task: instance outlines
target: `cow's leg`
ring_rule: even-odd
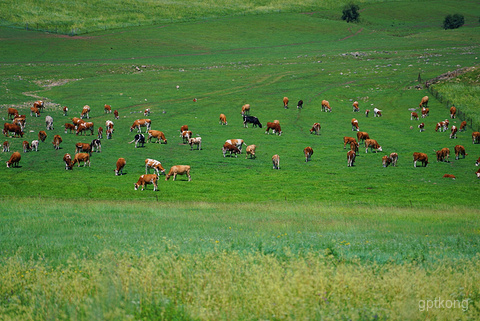
[[[188,181],[191,181],[190,170],[187,170]]]

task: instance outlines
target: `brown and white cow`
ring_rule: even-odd
[[[249,145],[248,147],[247,145],[246,152],[246,157],[247,159],[249,154],[250,156],[250,158],[256,158],[256,145]]]
[[[30,115],[33,116],[38,117],[40,116],[40,112],[38,108],[32,107],[30,109]]]
[[[419,107],[428,107],[429,96],[428,98],[428,96],[424,96],[421,100],[420,105],[419,103]]]
[[[65,133],[69,132],[67,131],[73,132],[71,131],[76,131],[76,126],[73,124],[67,123],[66,122],[64,126],[65,130]]]
[[[451,139],[455,139],[457,138],[456,136],[457,132],[457,128],[454,124],[451,128],[451,132],[450,137]]]
[[[351,167],[354,166],[355,159],[356,157],[356,153],[352,150],[351,150],[347,152],[347,167]]]
[[[20,126],[22,131],[25,129],[26,120],[25,115],[19,116],[21,115],[16,115],[16,116],[13,120],[13,124]]]
[[[173,181],[175,181],[177,175],[185,175],[188,177],[188,181],[191,181],[191,177],[190,173],[191,167],[188,165],[175,165],[170,168],[169,172],[166,176],[165,180],[167,181],[172,175],[173,177]]]
[[[76,143],[75,153],[84,152],[89,154],[90,156],[92,152],[92,147],[91,145],[87,143],[83,143],[79,142],[80,143]]]
[[[188,143],[188,142],[190,138],[193,134],[192,135],[192,131],[186,130],[181,133],[182,140],[184,144]]]
[[[243,139],[228,139],[230,140],[226,140],[225,143],[228,143],[233,145],[237,147],[240,151],[241,154],[243,145],[247,146]]]
[[[89,117],[90,107],[87,105],[85,105],[82,110],[80,119],[86,118],[89,119]]]
[[[381,117],[382,115],[382,110],[378,109],[379,108],[374,108],[374,117]]]
[[[435,151],[437,159],[437,162],[448,162],[449,160],[450,151],[449,148],[443,148],[440,150]]]
[[[250,111],[250,104],[244,104],[241,109],[241,112],[242,116],[247,115],[249,115]]]
[[[354,101],[352,106],[353,108],[353,112],[358,112],[360,111],[359,106],[359,105],[358,101]]]
[[[53,147],[57,150],[61,148],[59,146],[60,144],[61,142],[62,144],[62,139],[60,135],[55,135],[53,139],[53,143],[51,143],[55,146]]]
[[[42,108],[46,108],[45,107],[44,101],[40,100],[36,101],[35,101],[33,105],[33,107],[38,109],[39,110],[44,109]]]
[[[137,183],[134,184],[134,190],[138,190],[138,189],[141,185],[142,189],[141,188],[142,192],[145,188],[145,185],[152,184],[153,184],[154,188],[153,190],[156,191],[158,190],[158,184],[157,186],[158,176],[155,174],[143,174],[145,175],[141,175],[138,180]]]
[[[435,128],[436,133],[439,129],[440,131],[441,132],[442,132],[446,130],[445,122],[443,121],[439,122],[438,122],[435,127]]]
[[[414,152],[413,155],[413,159],[414,167],[416,167],[417,161],[419,161],[423,164],[421,165],[427,167],[428,163],[428,155],[424,153]]]
[[[92,122],[82,122],[77,126],[76,135],[77,135],[80,133],[85,133],[85,136],[87,131],[90,131],[90,133],[93,137],[94,127],[94,123]]]
[[[453,105],[450,109],[450,116],[453,120],[456,116],[457,108],[454,106]]]
[[[315,133],[317,135],[321,134],[320,133],[321,126],[320,123],[316,122],[316,124],[315,122],[310,130],[310,134]]]
[[[114,124],[113,121],[109,120],[108,119],[105,123],[105,127],[108,129],[112,129],[112,132],[114,128]]]
[[[359,131],[359,127],[358,120],[354,118],[351,120],[352,130],[353,131]]]
[[[392,161],[392,166],[396,167],[398,159],[398,154],[396,152],[392,152],[389,156],[389,157]]]
[[[3,152],[9,152],[10,150],[10,143],[8,141],[4,141],[3,144]]]
[[[30,145],[30,150],[34,151],[32,150],[38,151],[39,141],[37,140],[33,140]]]
[[[228,125],[227,120],[225,114],[221,113],[223,114],[220,114],[219,119],[219,124],[224,125]]]
[[[160,143],[160,141],[163,141],[164,144],[167,144],[167,140],[163,132],[162,131],[154,130],[149,130],[148,132],[148,136],[147,141],[150,142],[151,142],[152,137],[153,138],[157,139],[157,143]]]
[[[110,113],[112,112],[111,107],[110,105],[106,104],[104,106],[104,112],[106,113]]]
[[[99,127],[97,133],[97,135],[98,139],[102,139],[103,137],[103,128],[101,127]]]
[[[63,115],[66,116],[67,116],[68,112],[68,108],[69,107],[65,106],[63,108]]]
[[[422,118],[424,118],[428,116],[429,116],[429,108],[422,107],[421,114],[422,112]]]
[[[383,167],[388,167],[392,162],[391,158],[389,156],[385,155],[382,158],[382,163]]]
[[[155,173],[159,176],[160,174],[165,175],[165,170],[162,165],[158,160],[148,158],[146,159],[145,160],[145,171],[147,175],[148,173],[148,171],[151,167],[154,171],[154,173]]]
[[[473,144],[480,143],[480,132],[472,132],[472,140]]]
[[[370,139],[369,134],[366,132],[358,131],[357,134],[357,138],[358,142],[362,142],[366,140],[366,139]]]
[[[197,146],[197,150],[201,150],[201,144],[202,140],[201,137],[197,137],[193,138],[189,138],[188,143],[191,147],[191,150],[193,150],[193,146],[195,145]]]
[[[123,168],[124,168],[126,164],[126,160],[123,158],[119,158],[116,163],[115,176],[123,175]]]
[[[414,120],[419,120],[419,117],[417,113],[415,112],[411,112],[411,120],[416,119]]]
[[[75,117],[72,118],[72,123],[76,126],[77,126],[81,123],[84,122],[81,118]]]
[[[18,167],[21,159],[21,154],[18,152],[13,152],[9,160],[6,163],[7,168],[10,168],[10,166],[14,167]]]
[[[477,175],[477,178],[480,178],[480,169],[478,170],[477,170],[475,174]]]
[[[90,155],[87,153],[77,153],[76,155],[75,153],[74,159],[72,165],[72,166],[78,163],[78,167],[80,167],[80,162],[84,162],[84,168],[88,162],[89,168],[90,166]]]
[[[146,108],[144,111],[144,115],[145,117],[149,115],[150,115],[150,108]]]
[[[372,151],[378,152],[379,150],[380,152],[382,151],[382,147],[380,146],[376,140],[372,139],[366,139],[365,142],[366,153],[368,153],[368,148],[370,147]]]
[[[368,117],[369,115],[370,110],[368,109],[366,109],[365,112],[365,116]]]
[[[30,143],[27,141],[23,141],[22,145],[23,147],[23,152],[25,153],[31,150]]]
[[[278,135],[281,136],[282,132],[281,127],[279,123],[271,122],[267,122],[267,127],[265,133],[268,134],[269,134],[269,130],[272,129],[273,133]]]
[[[114,110],[114,119],[119,119],[119,115],[118,110]]]
[[[464,155],[463,156],[464,159],[467,154],[466,155],[465,147],[461,145],[457,145],[454,147],[455,153],[455,159],[458,160],[460,155]]]
[[[451,178],[453,180],[457,179],[456,178],[454,175],[450,174],[445,174],[444,173],[443,178]]]
[[[21,127],[15,124],[5,123],[4,124],[3,134],[8,137],[10,133],[14,133],[14,137],[19,137],[17,136],[23,137],[24,132],[22,131]]]
[[[112,139],[113,129],[109,128],[106,130],[106,135],[107,139]]]
[[[462,121],[460,125],[460,129],[458,130],[462,131],[466,131],[467,122],[466,121]]]
[[[150,131],[151,124],[151,120],[149,119],[139,119],[135,120],[130,129],[130,133],[131,132],[136,128],[137,128],[137,132],[141,133],[141,127],[146,127],[146,131],[147,133],[149,129]]]
[[[419,124],[418,127],[420,132],[423,132],[424,130],[425,125],[423,122]]]
[[[288,97],[284,97],[283,100],[284,108],[287,109],[288,107],[289,100]]]
[[[344,139],[344,149],[345,149],[347,144],[357,143],[356,139],[352,137],[345,136]]]
[[[304,147],[303,153],[304,151],[305,161],[308,162],[311,158],[311,157],[313,154],[313,149],[309,146],[305,148]]]
[[[278,154],[276,154],[272,156],[273,169],[278,169],[276,170],[280,169],[280,158]]]
[[[330,106],[328,101],[326,100],[322,100],[321,105],[321,110],[325,112],[331,112],[332,110],[332,108]]]
[[[73,168],[73,164],[72,159],[70,154],[66,153],[67,154],[64,154],[63,160],[65,163],[65,170],[72,170]]]
[[[231,143],[227,142],[225,142],[222,148],[222,152],[224,157],[226,157],[226,153],[229,152],[230,152],[230,157],[233,153],[237,158],[237,155],[241,153],[241,150]]]

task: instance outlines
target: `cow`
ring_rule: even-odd
[[[416,167],[417,161],[419,161],[423,164],[421,165],[427,167],[428,163],[428,155],[424,153],[416,152],[414,152],[413,155],[413,159],[414,167]]]
[[[435,128],[436,133],[439,129],[441,133],[443,130],[444,132],[445,127],[445,123],[442,121],[440,122],[438,122],[435,127]]]
[[[360,111],[359,106],[359,105],[358,101],[354,101],[352,105],[353,109],[353,112],[358,112]]]
[[[444,123],[444,126],[443,131],[446,132],[444,131],[448,130],[449,126],[449,120],[447,119],[445,119],[443,123]]]
[[[18,115],[18,110],[14,108],[8,108],[7,113],[8,111],[8,118],[11,119],[15,118],[16,115]]]
[[[39,141],[37,140],[33,140],[31,143],[31,147],[30,147],[32,151],[34,151],[32,150],[38,151],[38,149]]]
[[[424,118],[428,116],[429,116],[429,108],[427,108],[423,107],[421,111],[422,115],[422,118]]]
[[[197,137],[193,138],[189,138],[188,143],[191,147],[191,150],[193,150],[193,146],[195,145],[197,146],[197,150],[201,150],[201,144],[202,140],[201,137]]]
[[[316,122],[316,124],[315,122],[310,130],[310,134],[316,133],[314,134],[319,136],[321,127],[320,123]]]
[[[478,169],[476,173],[475,173],[477,176],[477,178],[480,178],[480,168],[479,171]]]
[[[147,141],[150,142],[152,138],[156,138],[157,139],[157,143],[160,143],[160,141],[163,141],[164,144],[167,144],[167,140],[163,132],[162,131],[154,130],[149,130],[148,132],[148,136]]]
[[[104,112],[106,113],[110,113],[112,112],[111,107],[110,105],[106,104],[104,106]]]
[[[420,132],[423,132],[424,131],[424,127],[425,125],[423,122],[419,124],[418,127]]]
[[[448,162],[449,157],[450,153],[450,152],[449,148],[443,148],[440,150],[435,151],[437,159],[437,162]]]
[[[368,118],[370,110],[368,109],[366,109],[365,112],[365,116]]]
[[[279,162],[280,164],[280,158],[278,154],[276,154],[272,156],[273,169],[278,169],[276,170],[280,169]]]
[[[191,181],[191,177],[190,173],[191,167],[188,165],[176,165],[171,167],[168,174],[166,175],[165,179],[167,182],[172,175],[173,177],[173,181],[175,181],[177,175],[187,175],[188,179],[188,181]]]
[[[269,130],[272,129],[273,133],[278,135],[281,136],[282,132],[281,127],[279,123],[271,122],[267,122],[267,128],[265,132],[265,134],[269,134]]]
[[[347,167],[351,167],[354,166],[355,159],[356,157],[356,153],[352,150],[351,150],[347,152]]]
[[[480,143],[480,132],[472,132],[472,140],[473,144]]]
[[[284,97],[283,100],[284,108],[287,109],[288,109],[288,105],[289,101],[288,97]]]
[[[350,150],[355,151],[353,152],[358,153],[359,145],[359,143],[355,141],[351,141],[350,144]]]
[[[357,138],[358,142],[362,142],[366,140],[366,139],[370,139],[369,134],[366,132],[358,131],[357,134]]]
[[[160,174],[165,175],[165,170],[162,165],[158,160],[148,158],[146,159],[145,160],[145,171],[147,175],[148,173],[148,169],[152,168],[157,175],[159,176]]]
[[[38,136],[38,140],[44,142],[45,142],[45,141],[47,137],[47,135],[45,131],[39,131]]]
[[[90,133],[93,137],[94,127],[94,123],[92,122],[82,122],[77,126],[76,135],[77,135],[80,133],[85,133],[86,136],[86,130],[90,130]]]
[[[220,114],[219,119],[219,124],[224,125],[228,125],[227,120],[225,114]]]
[[[72,165],[73,166],[77,163],[78,163],[78,167],[80,167],[80,163],[83,162],[84,162],[84,168],[88,162],[89,168],[90,166],[90,157],[89,153],[77,153],[76,155],[75,153],[74,159]]]
[[[388,167],[392,162],[392,160],[389,156],[385,155],[382,158],[382,163],[383,167]]]
[[[63,158],[63,160],[65,163],[65,170],[72,170],[73,168],[73,164],[72,159],[70,154],[66,153]]]
[[[380,146],[376,140],[372,139],[366,139],[365,142],[366,153],[368,153],[368,148],[370,147],[373,153],[374,149],[376,151],[374,152],[382,151],[382,147]]]
[[[462,121],[460,125],[460,131],[466,131],[467,122],[466,121]]]
[[[68,112],[68,108],[69,107],[65,106],[63,108],[63,115],[66,116],[67,116]]]
[[[454,175],[450,174],[445,174],[444,173],[443,178],[451,178],[453,180],[457,179],[456,178]]]
[[[241,153],[241,150],[234,145],[230,143],[226,142],[223,146],[222,149],[223,157],[226,157],[226,153],[229,152],[230,152],[230,157],[233,153],[237,158],[237,155]]]
[[[429,96],[428,98],[428,96],[424,96],[421,100],[420,104],[419,105],[420,109],[422,107],[428,107]]]
[[[77,126],[81,123],[84,122],[81,118],[75,117],[72,118],[72,123],[76,126]]]
[[[46,130],[52,130],[54,129],[53,124],[53,118],[51,116],[47,115],[45,119],[46,126]]]
[[[3,134],[8,137],[9,137],[9,134],[13,132],[15,137],[19,136],[23,138],[23,136],[24,132],[22,131],[21,127],[15,124],[5,123],[4,124]]]
[[[95,149],[95,152],[101,152],[101,140],[99,139],[96,139],[92,140],[92,141],[90,145],[91,147],[91,148],[92,153]]]
[[[117,110],[114,110],[114,119],[119,119],[119,115]]]
[[[87,105],[85,105],[82,110],[80,119],[86,118],[89,119],[89,117],[90,107]]]
[[[33,107],[38,109],[39,111],[43,109],[44,107],[45,109],[45,106],[44,101],[40,100],[36,101],[35,101],[33,105]]]
[[[145,175],[141,175],[138,180],[137,183],[134,184],[134,190],[138,190],[138,189],[141,185],[142,189],[141,188],[142,192],[145,188],[145,185],[152,184],[153,184],[154,187],[153,190],[156,191],[158,190],[158,184],[157,186],[158,176],[155,174],[143,174]]]
[[[457,138],[456,133],[457,135],[457,128],[454,124],[451,128],[451,132],[450,137],[451,139],[455,139]]]
[[[381,117],[382,115],[382,110],[378,109],[379,108],[374,108],[374,117]]]
[[[389,157],[392,161],[392,166],[395,166],[396,167],[398,159],[398,154],[394,152],[392,152],[389,156]]]
[[[231,140],[226,140],[225,144],[226,143],[227,143],[231,144],[235,146],[239,149],[239,150],[241,154],[243,145],[247,146],[243,139],[229,139]]]
[[[130,133],[131,132],[136,128],[137,128],[137,132],[141,133],[141,127],[146,127],[146,131],[147,133],[149,129],[150,131],[151,124],[151,120],[149,119],[139,119],[135,120],[130,129]]]
[[[241,109],[241,112],[242,116],[247,115],[249,115],[250,111],[250,104],[244,104]]]
[[[100,127],[98,129],[97,135],[98,139],[102,139],[103,137],[103,129],[104,128]]]
[[[92,146],[90,144],[84,143],[78,142],[80,143],[76,143],[75,153],[84,152],[88,153],[90,156],[92,151]]]
[[[352,137],[344,136],[344,149],[345,149],[347,144],[357,143],[356,139]]]
[[[354,118],[351,120],[352,130],[353,131],[359,131],[359,129],[358,120]]]
[[[331,112],[332,110],[332,108],[330,106],[328,101],[326,100],[322,100],[321,105],[321,110],[325,112]]]
[[[113,129],[109,128],[106,130],[106,135],[107,139],[112,139]]]
[[[297,109],[303,109],[303,100],[299,100],[297,104]]]
[[[67,123],[66,122],[64,126],[65,130],[65,135],[69,130],[71,134],[72,131],[76,131],[76,126],[73,124]]]
[[[3,152],[9,152],[10,150],[10,143],[8,141],[4,141],[3,146]]]
[[[188,131],[189,127],[188,129],[188,125],[182,125],[180,129],[180,137],[182,137],[182,133],[185,131]]]
[[[243,120],[244,128],[248,128],[248,123],[252,123],[253,125],[253,127],[257,127],[262,128],[262,124],[260,122],[257,117],[253,116],[244,115]]]
[[[303,152],[304,152],[305,159],[307,159],[304,161],[308,162],[311,158],[311,157],[313,154],[313,149],[309,146],[305,148],[304,148]]]
[[[18,167],[21,159],[21,154],[17,151],[13,153],[12,154],[10,158],[6,163],[7,168],[10,168],[10,166],[14,167]]]
[[[248,147],[247,145],[246,152],[246,157],[244,158],[248,158],[248,155],[250,155],[250,158],[256,158],[256,145],[249,145]]]
[[[62,139],[60,135],[54,135],[53,142],[54,147],[56,150],[60,149],[59,145],[60,145],[61,142],[62,144]]]
[[[25,127],[26,121],[25,115],[19,116],[20,115],[16,115],[16,116],[13,120],[13,124],[15,124],[21,127],[22,132],[23,131]]]
[[[450,116],[453,120],[456,116],[456,114],[457,110],[455,106],[452,106],[450,109]]]
[[[38,117],[40,116],[40,112],[38,108],[32,107],[30,109],[30,115],[33,116]]]
[[[463,156],[464,159],[467,154],[466,155],[465,147],[461,145],[457,145],[454,147],[455,155],[455,159],[458,160],[460,155],[464,155]]]
[[[187,131],[183,131],[181,135],[183,143],[185,144],[188,143],[189,140],[192,135],[192,131],[191,131],[185,130]]]
[[[145,117],[149,115],[150,115],[150,108],[146,108],[144,111],[144,115]]]
[[[136,134],[134,138],[135,139],[128,143],[132,143],[135,142],[135,147],[136,149],[138,144],[139,144],[143,145],[140,147],[144,147],[145,140],[145,136],[142,134]]]
[[[114,125],[113,121],[109,120],[108,119],[105,123],[105,126],[108,130],[109,128],[113,130],[114,129]]]
[[[27,141],[23,141],[22,145],[23,147],[23,152],[25,153],[31,150],[30,143]]]
[[[476,162],[475,165],[475,166],[479,166],[480,164],[480,157],[479,157]]]
[[[115,175],[118,176],[123,175],[123,168],[124,168],[126,164],[126,160],[123,158],[119,158],[116,163]]]
[[[415,112],[411,112],[411,120],[416,119],[414,120],[419,120],[419,117],[417,113]]]

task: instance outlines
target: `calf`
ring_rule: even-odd
[[[428,163],[428,155],[424,153],[414,152],[413,155],[413,159],[414,167],[416,167],[417,161],[419,161],[423,164],[421,165],[427,167]]]
[[[25,153],[31,150],[30,143],[27,141],[23,141],[22,145],[23,147],[23,152]]]
[[[223,156],[226,157],[226,153],[229,152],[230,152],[230,157],[233,153],[237,158],[237,155],[241,153],[241,150],[234,145],[230,143],[227,142],[223,144],[222,150]]]
[[[480,143],[480,132],[472,132],[472,140],[473,144]]]
[[[62,144],[62,139],[60,135],[55,135],[53,139],[53,143],[51,143],[55,146],[53,147],[57,150],[61,148],[59,146],[60,144],[61,142]]]
[[[38,151],[38,149],[39,141],[37,140],[33,140],[31,143],[31,147],[30,147],[32,151],[34,151],[32,150]]]
[[[280,169],[279,162],[280,164],[280,158],[278,154],[276,154],[272,156],[273,169],[278,169],[276,170]]]
[[[182,125],[180,129],[180,137],[182,137],[182,133],[185,131],[188,131],[189,127],[188,129],[188,125]]]
[[[252,123],[253,125],[253,127],[257,127],[262,128],[262,124],[259,121],[257,117],[253,116],[244,115],[244,121],[243,119],[244,128],[248,128],[248,123]]]
[[[355,159],[356,157],[356,153],[352,150],[351,150],[347,152],[347,167],[351,167],[354,166]]]
[[[224,114],[220,114],[219,119],[219,124],[224,125],[228,125],[226,117]]]
[[[126,164],[126,160],[123,158],[119,158],[116,163],[115,176],[123,175],[123,168],[124,168]]]
[[[457,110],[455,106],[452,106],[450,109],[450,116],[453,120],[456,116],[456,114]]]
[[[332,108],[330,106],[328,101],[326,100],[322,100],[321,106],[321,110],[325,112],[331,112],[332,110]]]
[[[242,116],[245,115],[249,115],[250,109],[250,104],[246,104],[242,106],[241,112]]]
[[[140,147],[144,147],[145,140],[145,136],[142,134],[136,134],[134,138],[135,139],[128,143],[132,143],[135,142],[135,147],[136,149],[138,144],[139,144],[143,145]]]
[[[287,109],[288,107],[289,100],[288,97],[284,97],[283,100],[284,108]]]
[[[411,120],[416,119],[414,120],[419,120],[419,117],[417,113],[415,112],[411,112]]]
[[[45,119],[46,126],[46,130],[52,130],[54,129],[53,124],[53,118],[51,116],[47,115]]]
[[[11,164],[12,166],[13,167],[18,167],[21,159],[21,154],[18,152],[13,152],[9,160],[6,163],[7,168],[10,168]]]
[[[152,184],[153,184],[154,188],[153,190],[156,191],[158,190],[158,184],[157,186],[158,176],[155,174],[143,174],[145,175],[141,175],[138,180],[137,183],[134,184],[134,190],[138,190],[138,187],[142,186],[142,192],[145,188],[145,185]]]
[[[320,123],[317,122],[316,124],[315,122],[310,130],[310,134],[315,133],[317,135],[321,134],[320,133],[321,126]]]
[[[10,150],[10,143],[8,141],[4,141],[3,146],[3,152],[9,152]]]
[[[65,163],[65,170],[72,170],[73,168],[73,164],[72,159],[70,154],[66,153],[63,158],[63,160]]]
[[[152,168],[157,175],[159,176],[160,174],[165,175],[165,170],[162,165],[158,160],[148,158],[146,159],[145,160],[145,170],[147,175],[148,173],[148,169]]]
[[[191,150],[193,150],[193,146],[195,145],[197,146],[197,150],[201,150],[201,144],[202,140],[201,137],[197,137],[195,138],[189,138],[189,140],[188,142],[191,147]]]
[[[308,162],[311,158],[311,157],[313,154],[313,149],[309,146],[305,148],[304,149],[305,161]]]
[[[84,162],[84,168],[88,162],[89,168],[90,166],[90,155],[87,153],[77,153],[76,155],[75,153],[74,159],[72,165],[73,166],[77,163],[78,163],[78,167],[80,167],[80,162]]]
[[[279,123],[271,122],[267,122],[267,128],[265,132],[267,134],[269,134],[269,130],[272,129],[273,133],[278,135],[281,136],[282,132],[281,127]]]
[[[250,158],[256,158],[256,145],[249,145],[248,147],[247,145],[246,152],[246,159],[250,154]]]
[[[353,131],[359,131],[359,129],[358,120],[354,118],[351,120],[352,130]]]
[[[188,179],[188,181],[191,181],[191,177],[190,172],[191,167],[188,165],[175,165],[170,168],[169,172],[166,176],[165,180],[167,181],[172,175],[173,177],[173,181],[175,181],[177,175],[187,175]]]
[[[162,131],[154,130],[149,130],[148,132],[148,136],[147,141],[150,142],[152,138],[156,138],[157,139],[157,143],[160,143],[160,141],[163,141],[164,144],[167,144],[167,140],[163,132]]]
[[[463,155],[463,159],[467,155],[464,146],[460,145],[456,145],[454,148],[455,154],[455,159],[458,160],[460,155]],[[478,166],[477,163],[476,165]]]
[[[114,125],[113,121],[109,120],[108,119],[105,123],[105,127],[108,129],[112,129],[113,131]]]
[[[365,142],[366,153],[368,153],[368,148],[370,147],[372,151],[378,152],[379,150],[380,152],[382,151],[382,147],[380,146],[376,140],[372,139],[366,139]]]

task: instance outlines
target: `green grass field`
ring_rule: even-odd
[[[454,1],[442,1],[426,12],[435,2],[363,2],[360,24],[347,24],[339,19],[340,8],[332,4],[273,7],[267,9],[256,3],[249,9],[225,6],[202,14],[203,19],[186,19],[188,12],[155,20],[137,18],[139,27],[116,29],[116,23],[101,29],[95,21],[84,19],[95,31],[71,36],[1,27],[0,114],[7,123],[7,108],[12,106],[28,116],[24,138],[5,138],[10,144],[10,152],[0,154],[3,165],[16,149],[23,157],[18,168],[0,167],[2,182],[0,190],[0,319],[125,320],[131,319],[206,320],[312,319],[333,320],[429,320],[476,319],[480,315],[478,279],[480,230],[478,200],[480,188],[475,162],[480,155],[480,144],[472,144],[471,133],[480,129],[476,122],[450,140],[448,132],[434,132],[435,123],[449,118],[448,106],[430,96],[430,117],[410,121],[410,112],[429,91],[415,88],[419,74],[424,80],[464,67],[476,67],[479,53],[479,9],[474,1],[461,2],[467,25],[457,30],[441,30],[444,15],[458,9]],[[91,106],[90,121],[105,128],[105,120],[114,120],[115,130],[112,140],[102,139],[102,152],[92,154],[91,166],[65,171],[63,154],[74,154],[76,142],[90,143],[95,136],[64,133],[63,124],[80,115],[83,105]],[[434,86],[471,117],[478,120],[478,72],[473,72]],[[133,185],[144,171],[145,158],[159,159],[167,170],[177,164],[192,165],[192,182],[181,176],[176,181],[159,179],[159,190],[134,191]],[[361,143],[354,167],[347,167],[343,136],[357,137],[350,124],[352,118],[384,148],[380,153],[367,152]],[[134,148],[130,127],[150,107],[153,129],[164,131],[169,144],[146,143],[144,148]],[[244,128],[239,110],[247,102],[264,126],[277,118],[282,126],[283,135],[265,135],[265,128]],[[221,148],[225,140],[236,138],[257,146],[257,159],[223,157]],[[52,115],[55,126],[37,152],[22,153],[22,142],[37,139],[38,130],[45,130],[45,115]],[[202,150],[193,150],[180,139],[179,127],[185,124],[202,139]],[[429,166],[413,168],[412,152],[428,153]],[[37,118],[30,116],[30,108],[37,98],[46,101],[46,110]],[[381,158],[395,151],[399,154],[398,166],[383,168]],[[450,162],[437,162],[434,151],[448,146],[451,152]],[[127,161],[123,176],[114,176],[115,162],[121,156]],[[457,305],[450,308],[428,307],[437,297]],[[465,146],[468,156],[456,160],[453,151],[456,144]],[[106,103],[119,111],[118,121],[102,110]],[[55,151],[51,143],[54,133],[62,136],[61,150]],[[309,145],[315,150],[311,161],[306,163],[302,150]],[[314,121],[322,125],[320,136],[309,134]],[[321,100],[329,100],[333,112],[321,112]],[[280,155],[280,170],[272,169],[271,156]],[[227,115],[228,126],[218,124],[219,113]],[[351,111],[354,100],[359,101],[361,113]],[[375,106],[383,111],[383,117],[372,117]],[[283,96],[290,97],[289,109],[283,108]],[[426,130],[420,133],[416,125],[424,121]],[[295,107],[299,99],[305,101],[302,111]],[[456,180],[442,178],[445,173],[456,175]],[[62,116],[62,106],[69,106],[68,116]],[[133,1],[124,11],[135,10]],[[461,119],[449,120],[458,127]],[[106,19],[116,18],[105,10]],[[367,119],[365,108],[372,111]]]

